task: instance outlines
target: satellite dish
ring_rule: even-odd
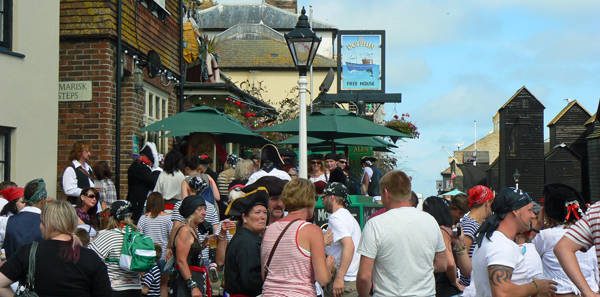
[[[335,77],[335,75],[334,71],[330,68],[328,73],[321,85],[319,87],[319,91],[322,93],[327,93],[329,90],[332,84]]]
[[[147,55],[147,59],[148,75],[151,79],[157,76],[160,71],[161,66],[162,68],[160,54],[154,50],[150,50]]]

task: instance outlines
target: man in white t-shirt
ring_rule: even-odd
[[[434,272],[446,272],[447,262],[445,251],[446,247],[439,226],[436,221],[431,215],[415,208],[410,204],[411,192],[411,183],[408,176],[402,171],[394,170],[382,177],[380,183],[382,204],[388,211],[369,220],[364,228],[360,243],[357,250],[361,256],[357,278],[357,289],[360,296],[368,296],[373,283],[373,297],[388,296],[432,296],[436,295]]]
[[[477,246],[473,253],[472,277],[478,296],[530,296],[534,295],[543,296],[556,293],[555,281],[535,278],[528,282],[528,269],[522,251],[513,240],[517,234],[531,230],[531,222],[536,216],[533,210],[533,204],[531,199],[523,190],[512,188],[505,188],[498,192],[491,206],[493,213],[479,229],[479,233],[475,239]]]
[[[358,296],[356,289],[356,278],[360,260],[360,256],[356,251],[361,235],[361,230],[357,221],[346,208],[350,203],[348,199],[348,192],[346,188],[343,184],[336,182],[332,182],[327,185],[324,190],[323,203],[326,211],[331,214],[329,217],[329,226],[332,231],[333,237],[333,243],[326,247],[326,253],[335,257],[336,261],[335,265],[337,270],[335,277],[327,286],[324,293],[326,297],[354,296]]]

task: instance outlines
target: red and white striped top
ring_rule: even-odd
[[[596,246],[596,255],[600,260],[600,202],[597,202],[590,207],[584,217],[571,226],[565,235],[570,239],[579,245],[585,248],[586,251],[593,246]]]
[[[298,244],[297,238],[298,232],[302,227],[310,223],[300,220],[293,223],[288,229],[280,241],[275,251],[269,267],[269,272],[263,286],[263,297],[276,296],[316,296],[315,281],[310,253],[303,250]],[[261,257],[262,267],[265,266],[274,244],[277,239],[283,230],[290,222],[289,220],[280,220],[268,226],[263,238],[261,249]]]

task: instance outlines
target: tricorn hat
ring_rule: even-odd
[[[262,187],[265,188],[268,193],[268,196],[277,196],[281,195],[284,187],[288,182],[287,180],[283,180],[277,177],[273,176],[265,176],[260,178],[253,183],[243,188],[242,191],[245,193],[250,193],[257,189]]]
[[[337,155],[336,154],[332,152],[333,153],[329,153],[325,155],[324,160],[332,159],[333,160],[337,161],[338,159]]]
[[[129,201],[125,200],[117,200],[111,204],[110,211],[112,216],[114,217],[119,221],[123,220],[126,217],[132,214],[133,210],[132,204]]]
[[[261,154],[260,163],[261,169],[266,161],[271,161],[274,165],[276,167],[281,167],[284,163],[279,152],[279,151],[276,146],[271,144],[266,144],[261,150]]]
[[[376,159],[378,158],[376,158],[372,156],[365,156],[360,159],[361,163],[366,163],[367,161],[372,163],[378,160]]]
[[[213,162],[212,158],[211,158],[206,155],[200,155],[199,158],[199,164],[212,164]]]
[[[307,159],[308,159],[309,162],[315,160],[323,161],[321,160],[323,160],[323,156],[322,154],[314,153],[312,154],[310,154]]]
[[[266,188],[260,187],[232,201],[229,205],[224,215],[239,217],[240,216],[256,205],[262,205],[268,208],[268,204],[269,194]]]

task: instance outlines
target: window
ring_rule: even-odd
[[[0,127],[0,176],[4,181],[10,180],[10,129],[5,127]]]
[[[0,47],[6,48],[10,50],[11,46],[12,32],[12,0],[0,0]]]
[[[143,120],[145,127],[168,117],[168,101],[169,97],[168,93],[157,89],[150,85],[146,84],[144,85],[145,95],[145,111]],[[167,132],[158,131],[156,132],[145,132],[145,141],[150,141],[155,143],[159,153],[166,154],[168,150],[168,138],[160,138]]]

